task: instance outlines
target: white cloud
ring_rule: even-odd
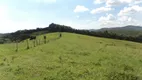
[[[104,0],[94,0],[95,5],[96,4],[100,4],[106,1]]]
[[[133,17],[135,18],[128,16],[115,16],[112,14],[108,14],[105,16],[101,16],[98,20],[98,21],[100,25],[100,26],[104,27],[102,26],[107,27],[120,27],[118,26],[122,27],[120,26],[133,25],[137,25],[142,26],[141,20],[138,20],[140,19]]]
[[[108,7],[120,5],[123,4],[118,0],[107,0],[106,3],[107,8]]]
[[[127,7],[126,7],[118,13],[118,16],[122,16],[129,15],[133,14],[140,13],[142,12],[142,7],[141,7],[137,5],[133,5],[135,6]]]
[[[120,16],[122,17],[118,17],[118,22],[120,22],[120,24],[125,26],[128,25],[135,25],[142,26],[141,22],[136,18],[134,18],[127,16]]]
[[[100,13],[105,12],[111,11],[112,9],[113,8],[103,7],[99,7],[101,8],[97,8],[91,11],[92,14]]]
[[[129,5],[130,6],[142,3],[142,0],[120,0],[121,3],[124,3]]]
[[[142,3],[142,0],[138,0],[133,4],[138,4]]]
[[[83,12],[88,11],[90,10],[84,6],[78,5],[77,5],[74,11],[75,13],[79,12]]]
[[[127,16],[121,16],[121,18],[120,16],[118,20],[124,22],[131,22],[132,20],[132,18]]]
[[[141,24],[142,18],[141,20],[142,11],[142,7],[138,5],[132,5],[134,6],[124,7],[124,9],[120,10],[120,12],[116,15],[118,16],[118,20],[123,24],[128,25],[129,24],[134,25]]]
[[[105,3],[107,7],[117,6],[124,5],[124,4],[127,5],[133,5],[142,3],[142,0],[94,0],[95,5],[96,4],[100,4]]]
[[[132,3],[133,1],[137,1],[135,0],[120,0],[121,3]]]
[[[108,7],[115,6],[125,5],[124,4],[126,5],[127,3],[129,5],[134,3],[138,1],[136,0],[107,0],[106,3],[107,8]]]
[[[105,18],[104,16],[100,17],[98,21],[102,23],[111,22],[116,20],[115,16],[111,14],[108,14]]]
[[[101,27],[104,27],[102,26],[107,27],[114,27],[115,25],[115,27],[119,25],[119,22],[117,22],[117,18],[113,15],[111,14],[107,14],[107,16],[103,16],[98,19],[98,21]]]

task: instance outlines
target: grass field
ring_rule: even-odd
[[[13,43],[0,45],[0,80],[142,80],[142,44],[138,43],[110,39],[93,37],[83,35],[68,33],[62,33],[62,37],[59,39],[54,40],[54,38],[58,37],[58,33],[50,33],[52,34],[47,34],[47,37],[49,41],[47,44],[40,43],[42,44],[34,48],[32,42],[30,42],[30,49],[26,50],[26,41],[21,42],[19,45],[19,51],[15,53],[15,44]],[[42,40],[43,36],[39,36],[38,39]]]

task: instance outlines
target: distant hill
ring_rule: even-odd
[[[4,36],[4,34],[0,33],[0,37]]]
[[[103,28],[96,31],[105,31],[106,31],[118,34],[126,35],[131,36],[137,36],[142,35],[142,26],[138,26],[128,25],[129,26],[122,27],[108,28]],[[95,31],[97,30],[93,30]]]

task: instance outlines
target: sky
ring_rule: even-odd
[[[48,27],[50,23],[56,23],[58,24],[70,26],[77,29],[97,29],[109,27],[119,27],[129,25],[135,25],[142,26],[142,0],[0,0],[0,33],[14,32],[14,31],[26,29],[31,29]]]

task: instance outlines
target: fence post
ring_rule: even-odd
[[[40,38],[38,43],[39,43],[40,46]]]
[[[46,36],[44,36],[44,42],[46,45]]]
[[[27,49],[29,49],[29,43],[28,39],[26,40],[27,44]]]
[[[16,52],[18,52],[18,41],[16,41]]]
[[[39,45],[38,40],[37,38],[36,41],[36,45]]]
[[[33,40],[34,47],[36,47],[35,40]]]

